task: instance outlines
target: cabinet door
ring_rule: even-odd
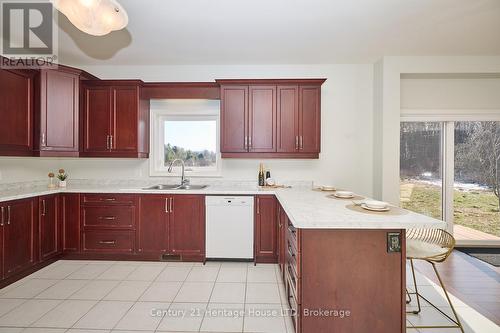
[[[278,109],[277,118],[277,152],[297,152],[299,147],[298,128],[299,113],[298,110],[298,86],[277,86],[277,111]]]
[[[177,195],[171,197],[169,225],[169,253],[173,254],[184,255],[204,256],[205,248],[205,201],[203,195]]]
[[[112,142],[112,150],[119,151],[137,151],[138,143],[138,122],[139,98],[139,87],[114,87],[112,90],[113,107],[112,108]]]
[[[79,77],[78,75],[52,70],[43,70],[40,75],[40,139],[40,150],[49,151],[57,151],[78,152],[79,100]]]
[[[138,240],[137,245],[138,252],[147,253],[159,253],[166,252],[168,248],[168,234],[167,230],[168,210],[168,197],[163,195],[141,195],[139,204],[140,214],[138,226],[136,231]]]
[[[84,118],[84,150],[87,152],[101,152],[110,150],[108,138],[110,134],[111,108],[110,87],[86,87],[84,91],[85,101]]]
[[[301,86],[299,89],[299,148],[300,152],[309,153],[313,153],[320,152],[320,141],[321,137],[320,132],[320,86]]]
[[[250,86],[249,91],[249,126],[248,143],[249,151],[254,152],[276,152],[276,86]]]
[[[35,222],[37,217],[36,206],[36,198],[30,198],[3,203],[6,208],[4,227],[4,276],[8,277],[13,275],[29,267],[35,263],[34,238]]]
[[[255,238],[255,258],[256,262],[270,262],[274,263],[277,262],[277,227],[276,200],[274,196],[268,196],[260,195],[256,197],[255,214],[256,223]]]
[[[57,214],[58,204],[58,199],[57,195],[52,195],[46,196],[39,197],[39,252],[40,260],[46,260],[60,253],[60,246],[59,242],[60,232],[59,222]]]
[[[247,152],[247,138],[248,128],[247,124],[248,114],[248,86],[223,86],[221,89],[221,152],[231,153],[232,152]]]
[[[0,70],[0,155],[32,155],[33,141],[32,135],[33,127],[33,110],[32,95],[33,91],[32,84],[32,78],[15,71]]]
[[[78,252],[81,250],[80,243],[80,194],[75,193],[60,194],[59,216],[62,226],[62,250],[65,252]]]

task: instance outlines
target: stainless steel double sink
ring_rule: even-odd
[[[208,187],[208,185],[195,185],[185,184],[181,185],[167,184],[158,184],[160,185],[155,185],[150,187],[144,188],[142,189],[147,190],[196,190],[203,189]]]

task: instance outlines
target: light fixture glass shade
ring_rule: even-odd
[[[73,25],[82,31],[91,35],[100,36],[110,33],[111,31],[120,30],[126,27],[128,23],[128,15],[122,6],[115,0],[51,0],[55,8],[67,17]]]

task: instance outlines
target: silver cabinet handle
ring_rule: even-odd
[[[45,133],[42,133],[41,140],[41,145],[44,146],[46,145],[46,140]]]
[[[170,198],[170,213],[174,212],[173,211],[173,204],[174,198]]]
[[[247,150],[248,148],[248,138],[246,135],[244,138],[244,149]]]
[[[111,202],[116,201],[116,198],[102,198],[101,201],[106,201]]]
[[[102,220],[116,220],[116,216],[99,216],[99,218],[97,219]]]
[[[295,138],[295,149],[298,150],[299,148],[299,138],[297,135]]]
[[[168,204],[169,206],[169,198],[167,198],[169,197],[165,198],[165,212],[168,213],[169,213]]]
[[[116,241],[114,240],[101,240],[103,241],[99,241],[99,244],[111,245],[115,245],[116,243]]]
[[[41,215],[44,216],[46,215],[46,202],[44,198],[42,201],[42,211]]]
[[[114,149],[113,148],[113,135],[110,135],[110,150]]]
[[[260,200],[261,199],[257,198],[257,214],[260,214]]]
[[[249,143],[248,144],[250,150],[252,147],[252,138],[250,135],[248,138]]]
[[[7,225],[10,225],[11,221],[11,206],[8,206],[7,209]]]
[[[300,149],[303,149],[303,136],[300,136]]]
[[[2,206],[1,209],[1,215],[0,226],[4,226],[4,215],[5,207]]]
[[[110,148],[109,143],[109,137],[111,136],[107,135],[106,140],[106,149],[109,150],[110,149],[109,146]]]

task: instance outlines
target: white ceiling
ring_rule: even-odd
[[[500,0],[494,0],[141,0],[119,0],[129,14],[129,26],[125,29],[103,37],[89,36],[79,31],[69,23],[65,17],[59,17],[59,53],[61,63],[74,64],[154,65],[187,64],[291,64],[342,63],[371,63],[386,55],[500,55]]]

